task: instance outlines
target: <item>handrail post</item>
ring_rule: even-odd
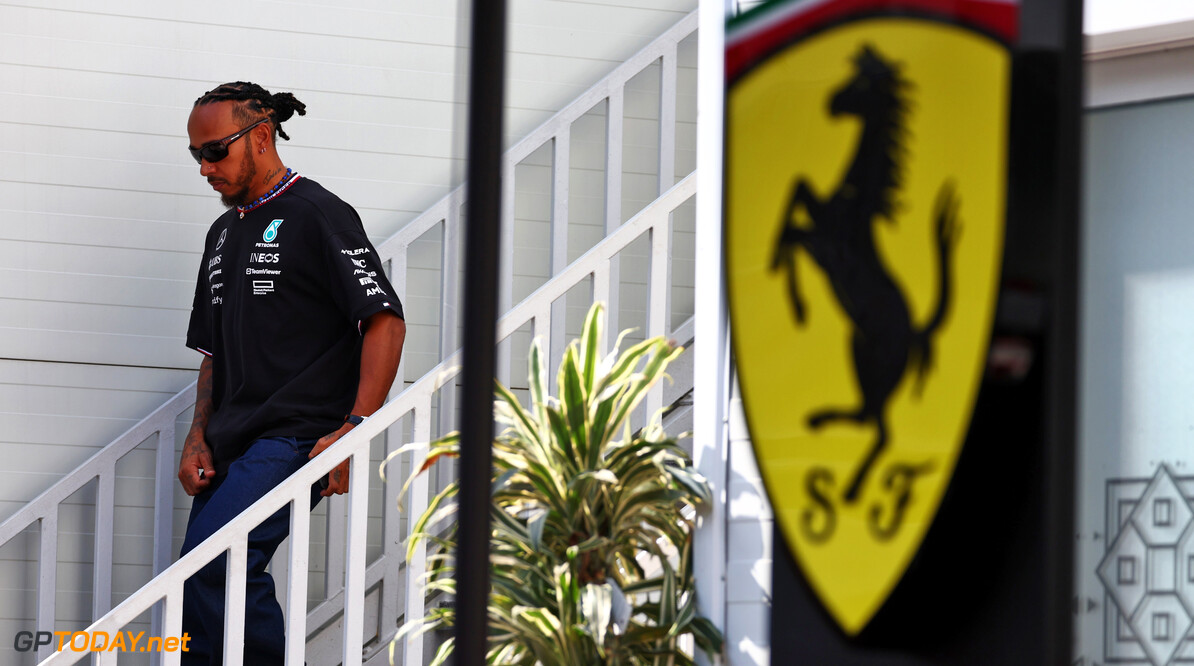
[[[676,109],[677,81],[677,45],[673,41],[668,47],[661,59],[659,119],[659,147],[658,194],[662,195],[675,184]]]
[[[653,225],[650,234],[650,271],[648,279],[648,314],[647,337],[666,335],[670,332],[671,252],[671,220],[673,211],[660,212],[661,219]],[[646,402],[648,419],[652,418],[663,406],[663,384],[659,383],[649,391]]]
[[[397,507],[400,499],[401,480],[405,475],[403,471],[402,457],[388,458],[393,452],[400,449],[406,439],[401,418],[387,428],[384,437],[385,445],[383,459],[389,462],[389,469],[385,470],[387,480],[382,490],[382,557],[384,570],[381,586],[378,622],[378,638],[385,642],[391,640],[398,627],[398,620],[402,613],[402,598],[400,594],[404,550],[401,526],[403,517]],[[391,401],[401,392],[400,388],[391,390]]]
[[[460,292],[460,277],[463,260],[461,256],[462,224],[465,203],[462,197],[457,197],[451,203],[444,224],[442,251],[441,324],[439,347],[439,361],[445,359],[458,348],[460,315],[457,305]],[[457,409],[457,393],[455,380],[439,392],[438,406],[439,436],[453,430]],[[438,471],[437,486],[442,487],[451,481],[454,465],[445,465]]]
[[[347,538],[347,526],[346,503],[342,496],[332,495],[325,502],[326,509],[325,570],[325,595],[329,598],[342,588],[346,568],[345,563],[346,552],[342,546]]]
[[[306,644],[308,571],[309,567],[310,511],[310,503],[300,498],[291,503],[290,544],[287,571],[287,595],[286,666],[301,666],[304,662]]]
[[[182,602],[184,591],[184,581],[180,580],[173,585],[168,593],[162,598],[164,625],[163,637],[176,636],[182,636],[182,619],[183,611]],[[166,652],[162,659],[163,666],[178,666],[181,659],[181,652]]]
[[[94,577],[93,586],[93,620],[100,618],[111,608],[111,587],[113,552],[113,537],[116,469],[114,461],[111,466],[101,472],[98,478],[95,509],[93,564]]]
[[[362,662],[362,653],[364,622],[364,609],[369,487],[369,446],[360,448],[351,456],[348,501],[347,537],[343,545],[346,563],[344,583],[343,666],[359,666]]]
[[[408,303],[408,290],[407,279],[409,259],[409,247],[402,247],[390,257],[386,265],[388,269],[388,275],[395,290],[394,298],[400,303]],[[396,372],[394,384],[390,393],[391,398],[401,392],[405,387],[407,365],[405,355],[399,361],[399,365]]]
[[[608,303],[611,292],[611,281],[610,277],[612,260],[607,260],[594,270],[591,277],[591,293],[593,302],[603,302]],[[609,351],[611,335],[607,335],[601,337],[602,350],[598,350],[603,354]],[[609,315],[609,309],[607,306],[606,321],[608,327]],[[613,333],[608,328],[607,333]]]
[[[413,546],[406,568],[406,592],[404,622],[416,621],[425,615],[425,597],[422,580],[426,565],[426,544],[421,540]],[[430,399],[424,404],[420,404],[413,409],[412,441],[420,445],[410,453],[412,474],[423,462],[427,453],[426,443],[430,440]],[[429,506],[429,484],[426,474],[420,474],[412,479],[408,497],[409,516],[420,516]],[[407,635],[403,647],[403,666],[423,666],[423,638]],[[414,517],[407,524],[414,525]]]
[[[606,237],[612,234],[622,223],[624,115],[625,90],[623,84],[611,91],[607,100],[605,177],[605,211],[604,231]],[[619,330],[619,316],[620,258],[616,256],[609,261],[609,287],[606,298],[607,305],[606,312],[607,329],[612,335]],[[606,335],[606,346],[613,344]]]
[[[570,125],[559,130],[553,140],[552,174],[551,197],[552,202],[551,221],[551,244],[550,273],[552,277],[558,275],[568,264],[568,240],[571,136]],[[561,297],[552,306],[550,339],[552,349],[563,349],[566,337],[566,321],[567,299],[566,295]],[[554,377],[559,363],[554,354],[550,358],[553,363],[551,371]]]
[[[175,434],[174,418],[165,422],[158,431],[155,463],[153,551],[152,573],[155,577],[171,564],[172,557],[174,486],[176,475],[174,466]],[[151,630],[155,636],[165,636],[163,624],[162,609],[155,606],[151,614]]]
[[[247,568],[247,534],[237,539],[228,550],[226,556],[226,575],[224,645],[224,660],[226,664],[242,664],[245,632]]]
[[[59,506],[55,505],[40,521],[40,533],[38,579],[37,623],[38,631],[49,630],[55,626],[57,553]],[[47,658],[53,651],[53,646],[45,645],[38,649],[38,660]]]
[[[515,208],[516,164],[508,153],[502,162],[502,187],[499,245],[499,255],[509,260],[499,263],[498,288],[498,312],[505,313],[513,307],[513,291],[515,239]],[[495,376],[506,385],[511,385],[512,344],[508,343],[498,347],[495,363]]]

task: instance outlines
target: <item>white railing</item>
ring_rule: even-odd
[[[666,334],[670,311],[670,237],[658,223],[692,195],[692,175],[675,186],[677,45],[696,31],[696,13],[690,14],[509,150],[503,161],[502,270],[499,294],[503,338],[531,320],[536,335],[544,335],[550,353],[557,356],[565,337],[562,307],[551,307],[571,288],[591,274],[594,298],[608,303],[609,330],[617,330],[619,266],[618,251],[649,229],[651,233],[647,334]],[[106,626],[118,626],[132,600],[175,598],[184,577],[224,550],[205,544],[172,566],[177,421],[189,422],[195,387],[193,383],[0,525],[0,547],[35,527],[39,530],[36,627],[53,628],[56,612],[59,514],[64,501],[94,481],[96,486],[91,615]],[[328,502],[325,544],[350,543],[343,552],[328,545],[325,601],[307,613],[306,574],[309,562],[309,526],[303,501],[294,504],[292,536],[272,565],[277,578],[291,581],[279,589],[291,626],[288,636],[308,636],[340,619],[348,655],[349,633],[361,637],[360,590],[380,589],[375,642],[382,644],[394,633],[400,616],[423,611],[413,605],[419,589],[406,581],[394,482],[384,489],[383,554],[366,568],[355,559],[362,557],[365,538],[362,520],[354,511],[367,495],[356,485],[368,477],[357,472],[351,497]],[[156,435],[152,571],[155,580],[112,611],[112,538],[117,462]],[[552,146],[551,183],[551,273],[556,276],[513,310],[515,167],[548,143]],[[376,248],[389,267],[398,298],[406,302],[408,253],[412,244],[441,224],[439,358],[455,351],[458,326],[457,285],[462,261],[458,251],[464,197],[462,185]],[[605,103],[604,225],[607,238],[567,269],[569,165],[572,124],[600,104]],[[629,222],[621,224],[625,87],[636,75],[658,63],[660,70],[659,105],[658,192],[664,196]],[[439,391],[454,377],[440,372],[453,364],[454,354],[393,400],[385,413],[413,414],[413,441],[427,441],[431,433],[449,430],[455,412],[452,390]],[[386,427],[371,419],[335,455],[353,455],[356,472],[368,466],[368,439]],[[269,496],[273,510],[294,499],[283,489],[303,486],[300,478],[314,481],[331,467],[325,454]],[[150,635],[169,636],[178,626],[177,604],[166,603],[167,611],[154,607]],[[252,518],[241,517],[218,532],[218,543],[232,544]],[[395,426],[387,434],[387,450],[394,450],[405,434]],[[42,646],[37,657],[63,660],[67,654],[52,654],[52,646]],[[609,247],[614,235],[626,241],[606,256],[597,251]],[[655,392],[647,405],[651,412],[663,404],[662,392]],[[505,377],[510,361],[508,352],[498,359]],[[438,427],[431,426],[432,404],[438,412]],[[232,558],[243,556],[243,547],[236,546]],[[350,549],[359,540],[360,552]]]
[[[571,130],[573,123],[604,102],[605,108],[604,233],[609,235],[622,223],[624,110],[627,85],[633,78],[656,63],[660,64],[658,168],[657,194],[661,195],[675,183],[677,73],[679,44],[697,31],[697,13],[692,12],[508,150],[503,157],[500,253],[505,260],[500,265],[498,313],[509,312],[514,300],[514,271],[515,235],[516,167],[544,146],[551,144],[551,230],[550,271],[553,276],[567,265]],[[458,348],[458,287],[462,257],[458,251],[465,194],[463,185],[447,195],[377,248],[382,257],[393,257],[393,275],[403,275],[407,264],[407,249],[423,235],[442,224],[442,302],[439,346],[441,359]],[[449,430],[454,411],[452,394],[444,394],[440,408],[440,430]],[[610,330],[618,330],[618,294],[612,290],[607,301]],[[558,350],[564,341],[564,326],[557,325],[549,346]],[[507,377],[509,356],[502,353],[498,359],[498,377]],[[618,283],[619,267],[616,259],[610,268],[613,282]],[[558,308],[553,316],[560,325],[564,308]]]
[[[156,434],[158,439],[156,448],[153,569],[155,573],[164,570],[171,560],[173,497],[173,484],[176,478],[174,425],[179,416],[193,407],[195,383],[192,383],[140,422],[0,525],[0,544],[5,544],[33,525],[39,525],[39,542],[36,627],[53,628],[56,611],[56,575],[58,560],[58,518],[62,503],[97,478],[93,565],[93,616],[98,617],[110,610],[113,554],[113,517],[115,510],[116,465],[121,458]],[[38,658],[48,657],[53,647],[45,645],[39,649]],[[155,612],[152,631],[160,632],[160,616]]]
[[[229,553],[229,577],[225,616],[225,663],[240,664],[243,646],[246,545],[248,532],[285,505],[290,505],[292,544],[289,555],[287,634],[287,664],[303,663],[307,622],[305,607],[307,540],[310,531],[309,488],[345,458],[352,459],[345,561],[342,664],[356,666],[362,663],[366,577],[365,542],[370,440],[408,415],[413,417],[412,469],[421,464],[431,432],[430,415],[435,394],[458,374],[459,353],[455,353],[367,420],[96,622],[86,630],[113,635],[162,600],[164,608],[163,636],[181,636],[182,581],[225,552]],[[650,238],[649,288],[653,298],[660,298],[667,280],[669,258],[667,252],[672,212],[695,195],[696,174],[691,174],[505,315],[498,323],[498,339],[505,339],[530,322],[536,336],[548,337],[552,331],[551,304],[588,279],[593,300],[605,300],[611,291],[611,267],[619,252],[646,233]],[[406,587],[404,617],[422,617],[425,601],[419,579],[425,567],[421,545],[405,568]],[[430,489],[425,475],[420,475],[412,486],[406,507],[413,514],[421,513],[428,505]],[[402,645],[402,664],[420,666],[423,662],[421,638],[414,638]],[[55,653],[42,663],[49,665],[74,663],[89,654],[69,650]],[[664,317],[652,317],[647,335],[665,335]],[[116,663],[116,652],[97,652],[100,666]],[[179,663],[179,652],[164,654],[166,666]],[[662,404],[662,385],[653,389],[655,404]]]

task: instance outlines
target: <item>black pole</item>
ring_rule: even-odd
[[[489,584],[489,502],[492,459],[493,413],[500,215],[505,31],[505,0],[472,0],[467,160],[464,308],[464,338],[462,375],[461,436],[458,550],[456,564],[456,610],[457,616],[455,662],[462,666],[482,666],[485,662]]]

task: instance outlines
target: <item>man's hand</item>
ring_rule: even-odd
[[[179,468],[178,477],[186,493],[191,496],[195,496],[209,487],[215,474],[214,464],[210,447],[208,446],[202,433],[192,429],[185,442]],[[203,477],[200,476],[200,470],[203,470]]]
[[[203,363],[199,364],[199,379],[195,385],[195,417],[191,421],[191,431],[186,433],[186,441],[183,445],[183,459],[178,464],[178,479],[183,485],[184,491],[192,497],[207,490],[216,474],[216,464],[211,458],[211,446],[208,446],[208,421],[215,410],[211,402],[211,357],[203,357]],[[203,476],[198,475],[202,468]]]
[[[196,402],[192,424],[184,445],[179,468],[178,477],[186,493],[192,497],[208,489],[215,474],[212,451],[205,438],[207,424],[214,410],[211,396],[213,383],[213,364],[211,358],[205,356],[201,363],[196,388]],[[201,479],[200,470],[204,472]]]
[[[332,469],[328,476],[328,486],[321,491],[321,496],[328,497],[334,494],[345,494],[349,488],[349,462],[347,458],[336,467]],[[351,423],[346,423],[337,430],[319,439],[316,443],[309,455],[309,459],[315,457],[331,446],[354,427]]]

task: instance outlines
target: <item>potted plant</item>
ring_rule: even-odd
[[[632,433],[628,421],[651,387],[663,377],[667,365],[683,351],[661,337],[647,340],[618,353],[624,332],[612,353],[600,359],[602,307],[596,303],[588,313],[581,338],[568,345],[558,372],[559,397],[548,395],[545,368],[538,340],[532,345],[529,361],[529,408],[499,382],[496,387],[496,418],[501,430],[494,442],[491,517],[491,591],[488,608],[489,634],[488,663],[560,665],[609,664],[691,664],[691,657],[680,649],[681,638],[691,636],[696,646],[711,654],[721,652],[722,634],[709,620],[697,614],[692,566],[693,509],[711,497],[707,482],[693,470],[688,456],[660,426],[661,415],[655,415],[647,427]],[[412,526],[409,549],[424,541],[434,546],[428,556],[427,593],[454,594],[455,522],[437,534],[437,523],[452,515],[458,487],[455,481],[438,494]],[[450,605],[431,610],[421,621],[408,622],[398,636],[452,626],[456,613]],[[459,454],[458,433],[432,443],[421,474],[443,458]],[[454,647],[450,638],[440,648],[433,663],[442,664]]]

